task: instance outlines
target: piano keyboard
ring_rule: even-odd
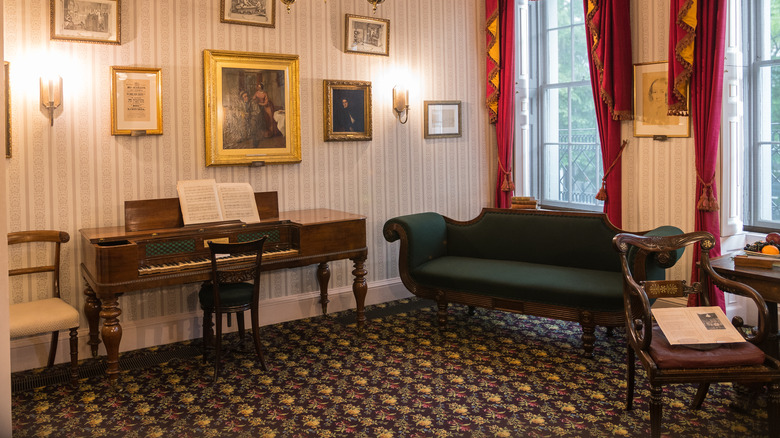
[[[141,266],[138,271],[139,276],[156,275],[185,270],[197,269],[201,269],[209,267],[211,262],[209,257],[202,257],[173,263],[150,265]],[[262,256],[263,260],[268,260],[292,256],[298,254],[298,250],[294,249],[279,250],[264,251]],[[248,255],[237,255],[218,258],[218,264],[230,263],[239,263],[243,261],[252,259],[254,254]]]

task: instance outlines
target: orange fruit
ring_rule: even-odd
[[[767,245],[762,248],[761,252],[765,254],[769,254],[776,255],[780,254],[780,249],[779,249],[773,245]]]

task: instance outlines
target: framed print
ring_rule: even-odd
[[[52,40],[64,40],[68,41],[113,44],[120,44],[120,22],[121,0],[50,0],[50,31]]]
[[[347,14],[345,26],[345,52],[389,56],[389,20]]]
[[[299,75],[299,60],[297,55],[270,54],[226,51],[204,50],[204,89],[206,148],[206,166],[247,165],[283,163],[301,162]]]
[[[274,28],[275,26],[275,0],[220,0],[220,22]]]
[[[163,134],[162,107],[162,84],[161,69],[153,69],[134,67],[125,67],[111,66],[111,124],[111,135]]]
[[[363,81],[350,81],[324,80],[324,141],[360,141],[372,139],[371,101],[371,83]]]
[[[11,99],[10,95],[9,62],[4,61],[4,71],[5,93],[5,123],[6,127],[5,132],[5,154],[6,158],[11,158],[12,154],[11,127],[11,104],[10,106]]]
[[[461,126],[461,101],[424,101],[424,138],[440,138],[459,137],[462,135]]]
[[[665,136],[670,137],[690,137],[689,117],[683,116],[667,116],[667,62],[655,62],[655,63],[634,64],[634,137],[641,137]]]

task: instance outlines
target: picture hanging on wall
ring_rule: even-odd
[[[461,136],[461,101],[424,101],[424,138],[448,138]]]
[[[670,137],[690,137],[689,117],[681,116],[667,116],[667,62],[655,62],[634,65],[634,137],[641,137],[665,136]]]
[[[227,51],[204,50],[204,90],[206,145],[206,166],[247,165],[283,163],[301,162],[299,75],[299,60],[298,55],[269,54]]]
[[[372,139],[371,101],[371,83],[364,81],[350,81],[324,80],[324,141],[360,141]]]
[[[6,158],[11,158],[12,154],[11,129],[11,105],[9,72],[10,70],[9,62],[4,61],[5,95],[5,120],[6,124],[5,137],[5,152]]]
[[[389,56],[389,28],[390,24],[389,20],[347,14],[345,26],[345,52],[352,53],[367,54]]]
[[[112,88],[111,93],[111,135],[163,134],[162,103],[162,78],[161,69],[157,68],[122,67],[112,66],[111,71]]]
[[[275,26],[275,0],[220,0],[220,22],[274,28]]]
[[[50,0],[50,31],[52,40],[63,40],[67,41],[112,44],[120,44],[120,33],[121,27],[120,22],[121,0]]]

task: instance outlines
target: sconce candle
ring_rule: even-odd
[[[40,80],[40,93],[41,105],[49,111],[50,124],[53,126],[53,122],[54,110],[60,106],[62,102],[62,78],[55,75],[47,78],[41,77]]]
[[[408,112],[409,108],[408,99],[408,89],[402,86],[398,85],[393,88],[393,108],[398,117],[401,124],[405,124],[408,120]],[[402,121],[401,119],[402,115],[406,115]]]

